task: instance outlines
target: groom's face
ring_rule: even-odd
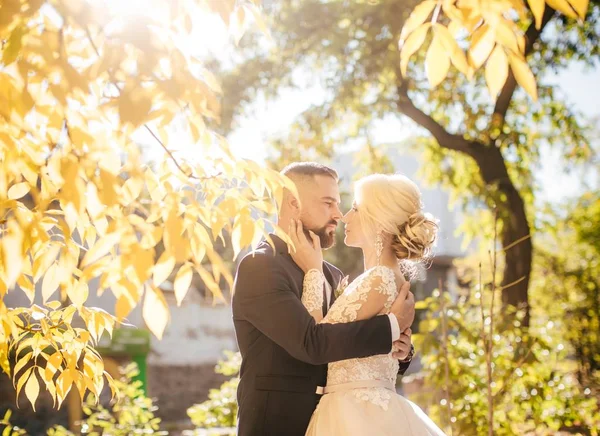
[[[325,249],[330,248],[335,244],[335,232],[339,221],[341,220],[342,214],[339,207],[340,203],[340,198],[338,185],[336,180],[332,177],[319,175],[314,177],[303,186],[299,191],[302,207],[300,218],[303,224],[306,233],[310,230],[314,232],[320,239],[321,247]],[[310,241],[310,236],[307,235]]]

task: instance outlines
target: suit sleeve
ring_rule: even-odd
[[[234,286],[234,304],[237,314],[254,325],[259,330],[297,359],[313,364],[323,364],[335,361],[389,353],[391,346],[391,330],[389,320],[386,316],[378,316],[367,320],[341,324],[317,324],[290,287],[288,278],[282,267],[277,264],[274,257],[263,254],[247,255],[239,265]]]

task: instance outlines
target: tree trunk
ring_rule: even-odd
[[[523,322],[524,326],[529,326],[528,288],[532,266],[533,249],[529,224],[526,214],[524,201],[509,176],[504,159],[499,149],[493,145],[485,146],[481,145],[475,149],[471,148],[469,155],[475,159],[479,167],[481,176],[488,186],[497,188],[498,221],[502,222],[502,229],[500,235],[500,242],[505,251],[505,262],[502,281],[502,301],[504,306],[511,305],[525,308],[525,315]]]

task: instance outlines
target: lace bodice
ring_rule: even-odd
[[[327,314],[320,322],[325,323],[344,323],[373,317],[378,314],[388,314],[398,292],[393,270],[384,266],[377,266],[365,272],[352,282],[336,300],[329,310]],[[399,367],[398,361],[392,357],[391,352],[388,354],[352,359],[330,363],[328,369],[327,386],[357,381],[372,380],[382,380],[391,382],[395,385]],[[318,279],[314,273],[305,278],[302,300],[306,307],[317,308],[322,300],[322,282],[318,283]],[[366,389],[356,389],[351,392],[359,400],[368,401],[378,405],[387,410],[388,403],[393,393],[385,388],[370,388]]]

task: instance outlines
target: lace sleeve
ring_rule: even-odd
[[[303,304],[311,315],[312,315],[316,322],[320,322],[323,317],[323,291],[325,282],[325,278],[322,272],[321,272],[316,269],[311,269],[305,274],[303,282],[303,291],[301,300]]]
[[[327,323],[341,323],[367,319],[371,318],[379,314],[388,314],[398,293],[394,272],[390,269],[386,267],[375,267],[357,279],[357,282],[350,292],[346,292],[335,301],[322,322]]]

